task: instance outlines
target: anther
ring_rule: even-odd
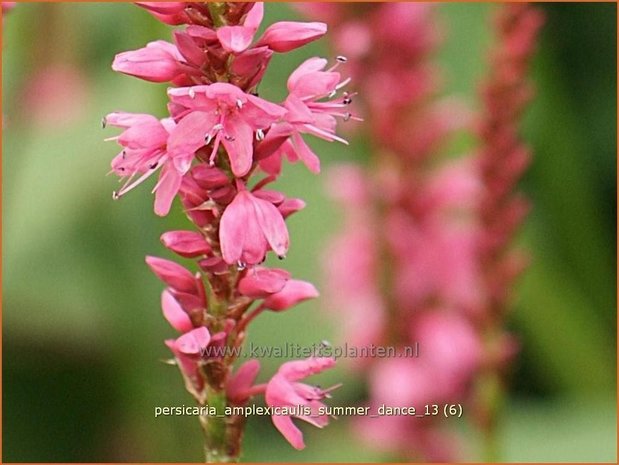
[[[239,110],[242,109],[243,105],[243,104],[242,100],[238,99],[236,101],[236,105]]]
[[[153,170],[157,168],[158,164],[158,162],[155,162],[149,166],[149,169]]]
[[[213,126],[213,131],[219,131],[223,129],[223,124],[219,123],[218,123]]]
[[[112,199],[115,200],[119,200],[120,198],[120,196],[117,191],[113,191],[112,194]]]
[[[347,122],[348,121],[352,118],[352,114],[349,112],[345,113],[345,114],[343,118],[343,121]]]
[[[265,136],[264,132],[262,129],[258,129],[256,132],[256,140],[260,141],[264,140]]]
[[[225,138],[225,140],[229,141],[233,141],[236,139],[233,136],[229,135],[226,134],[224,138]]]
[[[188,94],[191,99],[195,99],[196,93],[195,95],[195,91],[193,87],[191,87],[188,92]]]
[[[243,271],[247,266],[246,263],[239,261],[237,263],[237,268],[239,271]]]
[[[340,55],[336,57],[336,60],[340,63],[346,63],[348,61],[347,57]]]
[[[287,257],[284,255],[278,255],[277,259],[278,258],[279,260],[283,260]]]
[[[343,99],[343,103],[346,105],[350,105],[352,102],[352,98],[350,97],[346,97]]]
[[[212,140],[212,134],[208,133],[210,134],[206,134],[205,138],[204,141],[205,139],[205,144],[208,145],[209,145]]]
[[[104,116],[101,120],[101,128],[104,129],[105,129],[107,125],[107,121],[105,117]]]

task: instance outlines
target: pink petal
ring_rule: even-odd
[[[152,256],[146,256],[146,262],[158,278],[173,288],[183,292],[195,293],[195,283],[194,276],[185,268],[172,261]]]
[[[224,50],[234,53],[240,53],[247,49],[252,42],[255,31],[250,28],[242,26],[224,26],[217,29],[217,36]]]
[[[181,353],[188,355],[198,355],[205,350],[209,343],[211,338],[208,329],[205,327],[200,327],[195,329],[194,329],[176,339],[175,344],[176,349]]]
[[[158,121],[154,116],[147,114],[143,114],[120,112],[114,112],[105,116],[104,120],[105,124],[118,127],[124,128],[128,128],[135,125],[140,125],[150,123],[154,123]]]
[[[274,415],[271,417],[274,425],[280,432],[284,437],[295,449],[300,450],[305,449],[302,432],[296,427],[289,416]]]
[[[255,32],[258,28],[263,20],[264,12],[264,6],[263,2],[256,2],[251,9],[247,14],[244,22],[244,26],[251,29]]]
[[[172,158],[193,155],[197,150],[205,145],[205,137],[212,129],[217,122],[217,116],[213,113],[208,113],[200,111],[193,111],[180,120],[169,136],[168,145],[168,152]]]
[[[162,216],[166,216],[169,212],[174,199],[180,188],[182,180],[182,176],[170,164],[166,164],[162,170],[159,180],[155,188],[155,203],[154,210],[157,215]]]
[[[285,363],[280,366],[278,373],[285,377],[288,381],[297,381],[312,375],[317,374],[325,370],[334,366],[336,362],[334,358],[328,357],[311,357],[304,360],[297,360]]]
[[[288,280],[280,291],[267,297],[264,302],[264,306],[269,309],[276,311],[282,311],[294,306],[303,301],[320,296],[317,290],[312,284],[308,282],[297,280]]]
[[[284,220],[278,209],[270,202],[252,196],[257,221],[268,243],[276,254],[281,257],[285,256],[289,246],[289,237],[287,228]]]
[[[304,76],[308,74],[312,74],[323,70],[327,66],[328,62],[325,58],[313,57],[304,62],[293,71],[289,77],[287,84],[289,92],[293,92],[293,91],[297,86],[300,79]]]
[[[296,133],[293,136],[294,146],[296,150],[296,153],[299,158],[312,173],[317,174],[320,172],[320,160],[318,157],[311,149],[304,140],[300,134]]]
[[[311,23],[297,22],[278,22],[269,26],[256,46],[265,45],[277,52],[287,52],[300,47],[319,38],[325,34],[327,30],[327,24],[316,22]]]
[[[174,45],[164,41],[157,41],[149,43],[146,47],[137,50],[124,52],[116,55],[112,65],[112,69],[118,72],[138,77],[153,82],[164,82],[172,80],[181,73],[178,61],[180,57],[178,51]]]
[[[260,369],[260,364],[258,360],[252,359],[242,364],[226,384],[226,393],[228,398],[234,402],[239,403],[244,402],[247,398],[245,393],[255,381]]]
[[[278,269],[256,268],[247,272],[247,273],[239,282],[238,288],[240,293],[251,298],[263,298],[282,290],[290,277],[290,274],[284,270]]]
[[[220,241],[223,259],[229,264],[235,264],[242,260],[247,264],[256,264],[262,261],[267,249],[267,243],[256,217],[251,194],[245,190],[241,190],[224,211],[220,224]]]
[[[236,177],[241,177],[248,173],[251,168],[253,161],[253,139],[254,133],[252,128],[244,121],[237,117],[231,116],[225,122],[224,129],[225,135],[222,142],[228,154],[230,160],[232,171]]]
[[[161,304],[164,316],[174,329],[180,332],[187,332],[192,330],[193,325],[188,315],[169,291],[165,290],[162,294],[161,299]]]
[[[184,257],[191,258],[206,254],[211,252],[211,248],[204,238],[202,234],[192,231],[171,231],[165,233],[161,236],[161,240],[164,246],[178,254]]]

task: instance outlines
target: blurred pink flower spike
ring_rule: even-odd
[[[279,257],[285,256],[289,245],[288,231],[281,213],[271,202],[261,199],[246,190],[243,186],[239,186],[241,189],[237,194],[231,204],[227,207],[222,216],[220,226],[220,240],[223,259],[229,264],[254,265],[262,262],[270,247]]]
[[[294,416],[315,426],[321,428],[328,424],[328,415],[318,415],[319,407],[326,407],[322,400],[329,397],[330,390],[323,390],[318,387],[298,382],[302,379],[321,372],[335,365],[335,358],[319,358],[311,357],[304,360],[287,362],[282,365],[266,386],[265,399],[268,406],[273,407],[309,407],[311,415],[294,415]],[[296,449],[300,450],[305,447],[302,433],[293,422],[291,415],[272,415],[272,420],[275,426],[289,443]]]

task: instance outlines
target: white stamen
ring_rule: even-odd
[[[341,56],[337,56],[336,59],[339,63],[346,63],[348,61],[347,57],[340,55]]]
[[[260,141],[264,140],[265,136],[264,132],[262,129],[258,129],[256,132],[256,140]]]
[[[242,109],[243,105],[243,104],[242,100],[238,99],[236,101],[236,105],[239,110]]]
[[[191,87],[188,92],[188,94],[191,99],[195,99],[196,93],[195,95],[195,91],[193,87]]]

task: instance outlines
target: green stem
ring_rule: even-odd
[[[477,382],[477,420],[482,438],[482,461],[487,462],[498,462],[501,454],[500,450],[499,429],[500,417],[504,402],[504,383],[502,369],[495,363],[491,363],[481,374]],[[496,359],[496,353],[500,345],[496,342],[499,340],[500,330],[498,326],[498,321],[491,321],[486,325],[484,342],[486,355],[492,360]]]
[[[225,13],[226,7],[225,2],[211,2],[207,2],[209,11],[214,25],[217,27],[221,27],[226,25]]]
[[[200,416],[200,420],[204,436],[204,450],[206,463],[225,463],[238,462],[240,453],[240,442],[234,433],[233,429],[233,425],[225,415],[225,408],[227,404],[225,391],[215,391],[210,388],[207,397],[207,404],[209,408],[215,407],[218,414],[214,416],[210,415]]]

